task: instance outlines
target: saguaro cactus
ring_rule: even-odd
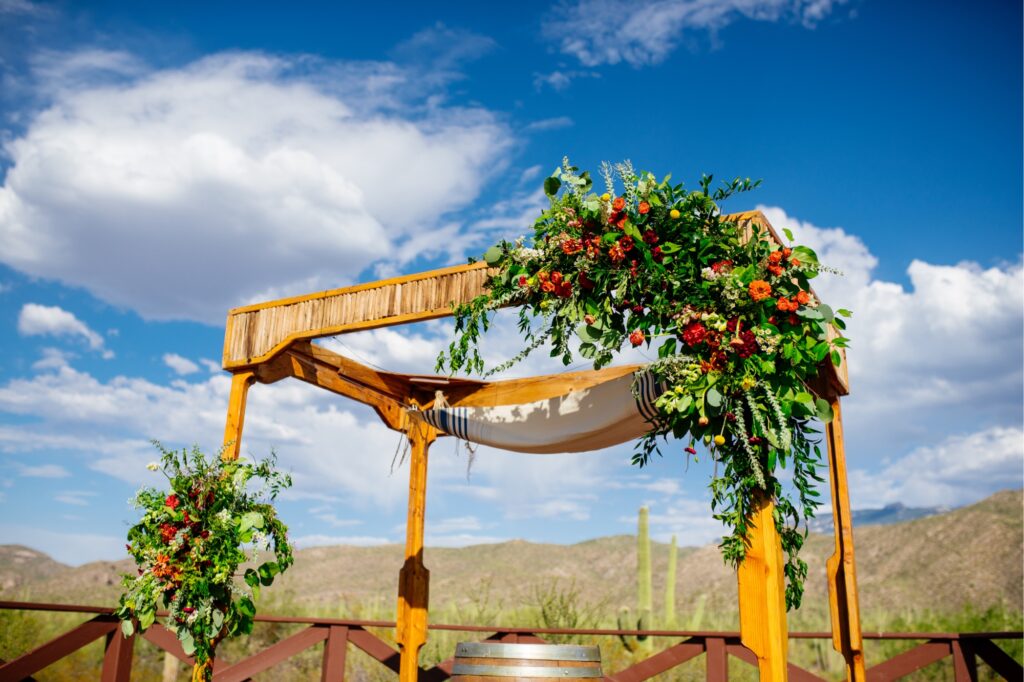
[[[663,626],[668,629],[674,628],[677,624],[676,609],[677,547],[677,539],[674,534],[671,539],[664,597],[664,619]]]
[[[647,506],[642,506],[639,511],[638,528],[637,569],[638,587],[639,630],[650,629],[653,625],[651,553],[649,533],[649,510]],[[637,639],[646,644],[647,636],[642,636]]]

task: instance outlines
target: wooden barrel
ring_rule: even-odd
[[[592,682],[596,678],[603,678],[600,662],[600,649],[596,646],[533,644],[510,644],[486,642],[458,643],[452,671],[452,679],[459,682],[547,682],[577,680]]]

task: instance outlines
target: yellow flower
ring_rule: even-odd
[[[600,198],[602,201],[607,202],[611,200],[611,196],[610,194],[606,192],[606,193],[602,194]]]
[[[716,445],[721,446],[725,444],[726,440],[724,436],[722,435],[717,435],[714,437],[714,441]]]
[[[672,219],[675,220],[679,219],[681,216],[680,210],[676,209],[672,209],[669,214]]]
[[[740,387],[745,391],[750,391],[756,384],[756,379],[749,376],[745,376],[741,381]]]

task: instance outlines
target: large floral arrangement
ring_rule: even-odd
[[[756,187],[757,183],[738,179],[712,191],[710,177],[704,176],[698,191],[636,171],[627,163],[601,167],[607,189],[601,196],[592,191],[592,180],[565,161],[543,184],[551,205],[535,222],[532,238],[500,243],[485,254],[487,263],[499,268],[486,293],[455,310],[458,337],[438,359],[439,369],[485,371],[477,343],[488,327],[492,310],[517,304],[525,350],[491,372],[510,366],[545,344],[568,365],[579,355],[601,368],[623,347],[658,347],[651,370],[670,387],[658,400],[659,418],[639,444],[633,462],[644,466],[669,436],[683,440],[685,455],[696,458],[702,441],[717,465],[710,486],[714,516],[730,529],[721,546],[725,559],[736,565],[744,558],[748,518],[757,499],[767,497],[776,501],[775,521],[786,553],[787,606],[799,607],[807,565],[798,556],[818,500],[820,453],[813,420],[830,421],[830,404],[813,396],[807,385],[828,361],[838,365],[846,338],[829,339],[827,325],[846,326],[831,308],[816,299],[808,282],[825,269],[809,247],[781,245],[766,235],[745,235],[741,227],[723,218],[717,204],[730,196]],[[792,486],[782,486],[778,471],[788,466]],[[616,191],[616,178],[625,186],[621,194]]]
[[[129,529],[127,549],[138,565],[137,575],[124,575],[124,590],[118,612],[125,636],[154,624],[158,607],[168,609],[166,625],[176,633],[186,654],[194,656],[193,681],[212,679],[212,664],[216,648],[224,638],[252,632],[259,587],[268,585],[293,562],[292,550],[286,536],[286,529],[271,503],[281,490],[291,485],[290,477],[275,470],[272,458],[254,464],[240,459],[207,458],[199,449],[172,451],[159,446],[161,461],[148,466],[165,474],[171,489],[144,488],[137,493],[134,502],[143,513],[141,520]],[[269,553],[266,560],[260,562],[260,553]],[[240,574],[240,565],[252,565]]]

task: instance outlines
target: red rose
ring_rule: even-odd
[[[628,252],[632,250],[634,246],[634,242],[632,238],[628,236],[625,236],[620,238],[618,242],[624,252]]]
[[[682,333],[682,339],[688,346],[693,347],[701,343],[706,338],[707,330],[700,321],[693,321],[685,327]]]
[[[160,527],[161,538],[163,542],[169,544],[174,538],[176,536],[177,530],[172,524],[164,523]]]
[[[620,229],[624,226],[627,216],[625,212],[617,211],[611,214],[609,218],[609,224]]]
[[[171,508],[172,510],[177,508],[179,504],[179,500],[175,494],[169,494],[165,501],[165,505]]]
[[[550,276],[550,281],[556,285],[560,285],[563,280],[563,276],[562,273],[558,271],[553,271]]]
[[[737,355],[741,358],[747,358],[759,351],[759,348],[754,333],[748,330],[741,333],[739,337],[742,343],[736,348]]]
[[[734,263],[730,260],[723,260],[713,263],[711,266],[712,271],[718,274],[722,273],[724,269],[731,267]]]
[[[613,202],[612,205],[613,210],[617,212],[622,211],[625,206],[625,199],[622,197],[616,197]]]
[[[658,242],[658,237],[656,233],[652,230],[646,230],[643,236],[643,241],[648,244],[654,245]]]
[[[641,201],[639,204],[637,209],[639,214],[647,214],[650,209],[649,203],[645,201]]]
[[[635,347],[639,346],[644,343],[645,339],[645,333],[641,330],[637,329],[630,333],[629,337],[630,343]]]
[[[528,279],[525,275],[521,275],[523,276],[520,276],[518,282],[520,287],[526,287],[528,284]]]
[[[652,258],[655,262],[661,263],[664,258],[664,254],[659,246],[654,246],[651,252]]]
[[[571,282],[567,281],[563,281],[558,287],[556,293],[559,297],[566,298],[571,296],[573,288]]]
[[[582,251],[583,247],[581,240],[574,238],[568,238],[563,241],[561,247],[562,251],[567,255],[573,255]]]
[[[581,287],[585,289],[593,289],[595,285],[589,278],[586,272],[580,271],[578,278],[578,282]]]

